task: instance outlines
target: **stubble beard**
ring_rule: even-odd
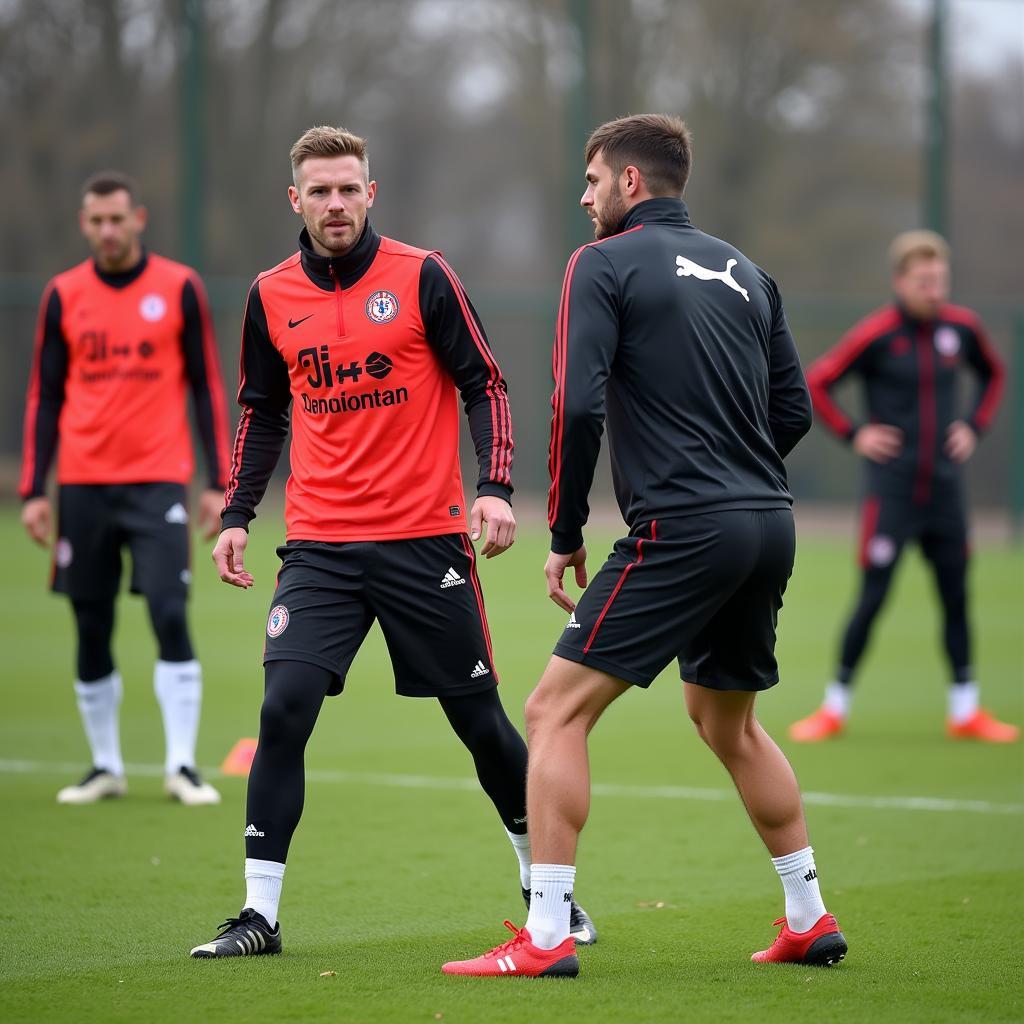
[[[355,245],[361,235],[365,222],[365,218],[363,223],[353,222],[351,240],[346,242],[336,238],[332,239],[323,234],[319,233],[315,225],[306,222],[306,227],[312,239],[335,257],[342,256],[348,253]]]

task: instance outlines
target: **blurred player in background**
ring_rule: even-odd
[[[979,706],[979,690],[973,667],[967,603],[968,533],[962,467],[995,416],[1003,390],[1004,370],[975,312],[949,303],[950,273],[947,242],[931,231],[912,231],[899,235],[889,248],[895,301],[862,320],[831,350],[810,366],[807,377],[818,418],[837,436],[865,458],[865,497],[862,510],[859,559],[863,571],[860,597],[843,634],[836,672],[819,710],[790,726],[790,737],[801,742],[820,741],[842,733],[850,711],[853,676],[867,646],[874,621],[883,604],[904,545],[915,540],[933,569],[944,616],[943,641],[951,673],[948,701],[947,733],[953,738],[1005,743],[1019,738],[1019,728],[999,721]],[[867,421],[857,424],[833,399],[830,389],[849,375],[861,379],[866,397]],[[979,383],[969,414],[961,417],[957,385],[963,369],[971,371]]]
[[[47,473],[58,445],[58,524],[52,589],[71,598],[77,637],[76,696],[93,761],[82,781],[59,791],[58,802],[80,804],[125,794],[126,786],[119,734],[122,683],[110,649],[125,545],[132,560],[131,591],[144,595],[159,650],[153,680],[166,734],[166,793],[186,804],[216,804],[220,794],[198,776],[194,759],[203,683],[187,625],[186,606],[190,580],[187,485],[194,468],[186,395],[191,391],[209,473],[209,486],[199,495],[198,516],[205,538],[215,533],[228,470],[227,421],[217,350],[203,286],[194,270],[146,251],[140,240],[148,218],[130,178],[112,171],[92,176],[83,187],[79,224],[94,257],[51,279],[42,297],[26,412],[20,493],[24,500],[22,521],[33,541],[49,545],[53,515],[46,491]]]
[[[194,958],[268,954],[282,949],[278,910],[287,854],[304,802],[304,750],[326,696],[341,694],[350,665],[375,619],[381,623],[400,695],[437,698],[452,728],[472,755],[480,783],[497,810],[517,856],[524,899],[529,899],[530,842],[526,824],[526,746],[502,708],[473,545],[487,523],[484,557],[499,556],[513,544],[516,525],[510,504],[513,443],[505,382],[462,283],[440,255],[379,236],[366,217],[375,197],[364,140],[339,128],[317,127],[306,132],[292,147],[291,207],[305,221],[297,253],[257,278],[250,290],[243,324],[239,424],[222,531],[213,556],[223,581],[246,589],[254,582],[242,565],[251,521],[285,443],[291,418],[290,475],[286,499],[286,543],[266,631],[265,688],[257,753],[249,776],[245,833],[245,904],[213,940],[192,949]],[[468,521],[458,457],[460,393],[479,462],[477,493]],[[594,942],[593,925],[575,902],[570,910],[575,941]]]
[[[472,960],[444,964],[444,973],[483,976],[576,976],[579,962],[568,934],[577,842],[589,812],[588,734],[608,706],[632,687],[646,688],[671,661],[678,659],[687,709],[698,731],[729,772],[782,881],[787,912],[774,944],[752,956],[756,962],[828,964],[844,958],[847,942],[823,904],[796,778],[787,760],[754,717],[755,695],[777,683],[776,624],[795,555],[794,524],[783,459],[811,426],[811,405],[776,283],[734,247],[693,227],[682,197],[690,169],[690,133],[678,118],[644,114],[606,123],[586,143],[586,190],[580,202],[594,222],[597,241],[576,250],[566,270],[556,330],[549,514],[552,547],[545,569],[550,597],[571,615],[546,671],[527,704],[533,896],[526,925],[505,943]],[[630,531],[587,587],[583,533],[606,410],[613,477],[618,504]],[[563,589],[563,575],[571,567],[584,593],[577,607]],[[641,844],[633,868],[642,871]]]

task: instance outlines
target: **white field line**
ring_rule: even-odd
[[[1024,814],[1024,804],[1004,803],[973,799],[953,799],[919,796],[868,796],[813,792],[803,792],[803,800],[806,805],[862,809],[1020,815]],[[400,774],[366,773],[310,769],[305,774],[308,782],[435,790],[478,791],[480,785],[474,778]],[[733,789],[717,789],[671,786],[654,786],[598,783],[592,785],[594,795],[640,799],[717,802],[736,800]],[[82,770],[82,762],[71,763],[18,760],[0,760],[0,774],[55,775],[76,777]],[[158,777],[163,776],[163,766],[156,764],[127,764],[127,775]],[[203,769],[208,778],[223,777],[217,769]]]

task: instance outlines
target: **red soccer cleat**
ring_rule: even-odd
[[[843,733],[845,723],[844,718],[823,706],[809,716],[794,723],[789,728],[788,733],[791,739],[798,742],[818,742]]]
[[[954,739],[973,739],[993,743],[1012,743],[1019,739],[1020,729],[1013,725],[1000,721],[980,707],[968,720],[957,724],[951,720],[947,720],[947,735]]]
[[[794,963],[819,966],[827,966],[840,961],[846,956],[848,946],[834,916],[825,913],[807,932],[794,932],[789,928],[785,916],[773,922],[775,926],[782,925],[780,933],[769,948],[752,954],[751,960],[756,963]]]
[[[512,976],[531,977],[577,977],[579,969],[575,940],[570,936],[558,946],[549,950],[534,945],[526,928],[518,929],[507,919],[503,924],[514,933],[512,939],[471,960],[449,962],[442,965],[442,972],[447,974],[485,977]]]

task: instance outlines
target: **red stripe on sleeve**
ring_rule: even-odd
[[[36,470],[36,432],[40,393],[40,363],[46,323],[47,310],[55,285],[52,281],[47,285],[41,298],[36,327],[33,360],[26,400],[24,423],[22,472],[19,482],[19,492],[24,498],[31,492]]]
[[[476,346],[487,364],[490,377],[486,390],[491,405],[492,423],[491,479],[495,482],[511,485],[510,469],[513,446],[511,431],[511,419],[507,396],[504,391],[497,388],[501,373],[480,327],[472,313],[465,290],[456,274],[439,253],[433,251],[432,256],[444,272],[457,296],[463,317]]]
[[[811,364],[806,373],[806,378],[815,411],[829,429],[842,438],[847,438],[852,428],[852,422],[830,395],[829,390],[843,375],[860,354],[873,342],[883,335],[895,329],[900,324],[900,314],[894,306],[888,306],[862,320],[843,336],[839,343]]]
[[[225,471],[229,464],[227,441],[229,429],[219,354],[216,344],[212,318],[204,285],[198,275],[193,275],[191,279],[200,312],[202,327],[204,360],[211,404],[219,473],[218,483],[225,485]]]
[[[230,505],[238,485],[238,478],[243,457],[245,442],[253,412],[252,408],[245,406],[240,417],[236,433],[232,457],[231,469],[225,493],[225,507]]]
[[[971,329],[977,341],[980,354],[989,367],[991,375],[977,408],[972,417],[979,430],[987,430],[991,425],[1002,399],[1005,386],[1006,370],[1003,362],[991,342],[979,318],[970,310],[963,307],[948,305],[943,308],[940,314],[943,318]]]

